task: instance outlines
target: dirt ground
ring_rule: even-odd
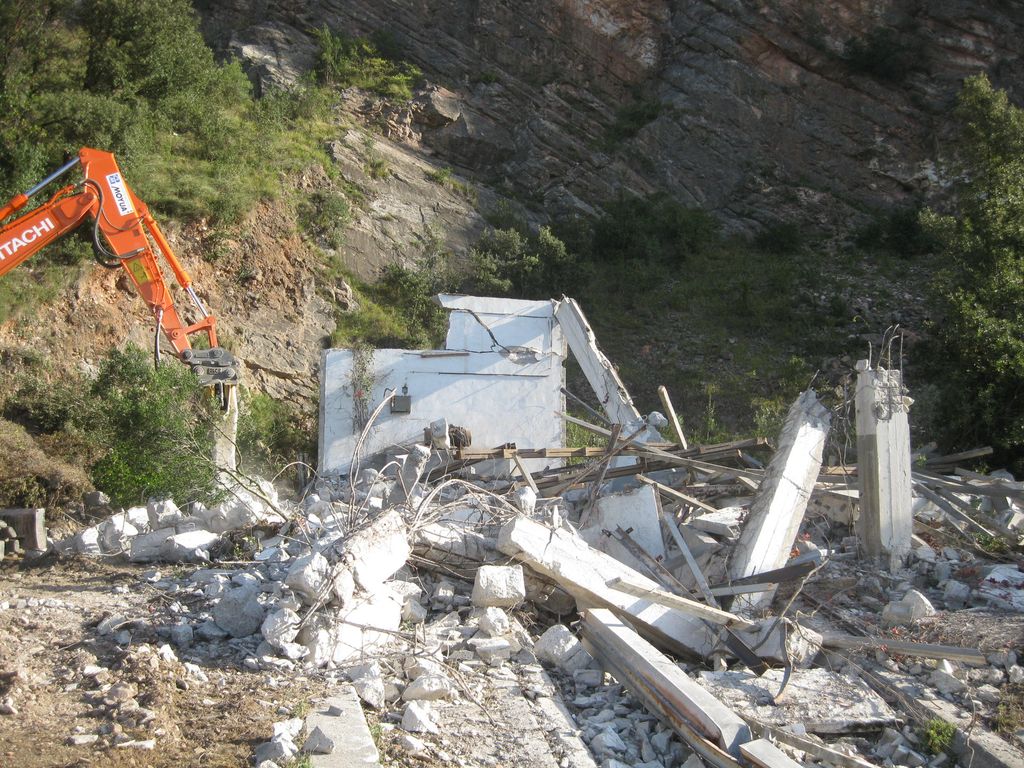
[[[271,724],[306,708],[310,700],[324,694],[325,682],[293,674],[277,676],[240,667],[235,654],[228,652],[222,660],[191,657],[188,650],[177,650],[177,659],[157,649],[166,642],[153,629],[168,621],[168,599],[140,579],[147,567],[75,559],[58,561],[49,557],[32,565],[4,564],[0,567],[0,701],[13,705],[14,714],[0,715],[0,764],[28,768],[58,766],[195,766],[231,768],[250,764],[253,748],[271,736]],[[114,613],[136,620],[130,644],[120,646],[111,635],[101,635],[96,624]],[[99,733],[96,743],[77,746],[68,742],[76,734],[87,740]]]

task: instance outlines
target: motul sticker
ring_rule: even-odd
[[[126,215],[134,213],[135,211],[126,186],[120,174],[121,173],[113,173],[106,176],[107,183],[112,193],[120,215]]]
[[[26,229],[18,235],[6,242],[0,244],[0,261],[5,260],[8,256],[12,256],[19,250],[27,246],[39,238],[55,229],[55,225],[51,219],[47,217],[35,225]]]

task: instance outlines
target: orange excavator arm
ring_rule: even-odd
[[[144,203],[137,198],[125,181],[112,153],[83,147],[78,156],[25,193],[16,196],[0,209],[0,223],[24,207],[33,195],[77,166],[81,166],[84,178],[77,184],[64,187],[42,205],[0,227],[0,276],[4,275],[53,241],[91,219],[93,224],[93,246],[98,260],[105,268],[124,268],[154,316],[157,328],[155,347],[159,358],[159,332],[165,335],[177,356],[194,370],[201,384],[222,388],[237,385],[239,364],[230,353],[218,347],[215,318],[207,309],[194,290],[190,276],[178,259]],[[185,324],[179,315],[157,259],[159,253],[197,309],[201,319],[190,325]],[[202,333],[208,342],[208,349],[194,349],[190,337]]]

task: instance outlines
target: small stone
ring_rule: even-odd
[[[1007,675],[1010,683],[1016,685],[1024,682],[1024,667],[1014,664],[1008,668]]]
[[[403,604],[402,615],[402,621],[411,624],[420,624],[426,621],[427,613],[427,608],[415,599],[409,599]]]
[[[479,624],[480,629],[492,637],[496,637],[504,635],[510,632],[511,624],[508,616],[501,608],[495,607],[485,607],[480,617]]]
[[[626,745],[613,728],[607,727],[602,730],[591,740],[590,747],[598,755],[612,752],[619,753],[626,751]]]
[[[170,628],[170,640],[176,646],[183,649],[187,649],[191,647],[194,637],[194,632],[191,626],[187,624],[176,624]]]
[[[99,739],[99,734],[77,734],[69,737],[67,741],[68,744],[74,746],[86,746],[96,743]]]
[[[403,734],[399,740],[400,745],[404,751],[411,755],[419,755],[423,753],[427,750],[427,745],[420,739],[410,734]]]
[[[422,732],[437,733],[439,729],[437,725],[433,720],[428,705],[414,701],[408,703],[402,717],[401,726],[405,731],[416,733]]]
[[[405,701],[421,700],[434,700],[452,697],[455,691],[454,687],[447,677],[434,674],[427,674],[417,678],[407,686],[402,696]]]
[[[308,736],[303,744],[302,751],[308,754],[330,754],[334,752],[336,746],[334,740],[327,736],[319,726],[316,726]]]
[[[227,592],[219,601],[212,611],[215,623],[234,637],[244,637],[257,633],[264,619],[264,608],[258,601],[258,590],[253,587],[236,587]]]

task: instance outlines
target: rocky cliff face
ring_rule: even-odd
[[[841,2],[702,0],[696,2],[584,0],[422,0],[413,3],[394,0],[205,0],[198,3],[210,42],[243,58],[263,85],[279,84],[310,65],[315,50],[308,32],[324,24],[351,36],[386,31],[434,83],[450,91],[443,119],[419,126],[423,142],[457,168],[530,201],[549,214],[585,211],[618,194],[661,191],[716,212],[736,230],[750,230],[779,219],[796,218],[838,227],[874,208],[941,193],[943,181],[937,158],[948,129],[946,118],[963,76],[986,70],[1000,87],[1018,88],[1024,74],[1024,4],[1017,2],[913,2],[906,0],[845,0]]]

